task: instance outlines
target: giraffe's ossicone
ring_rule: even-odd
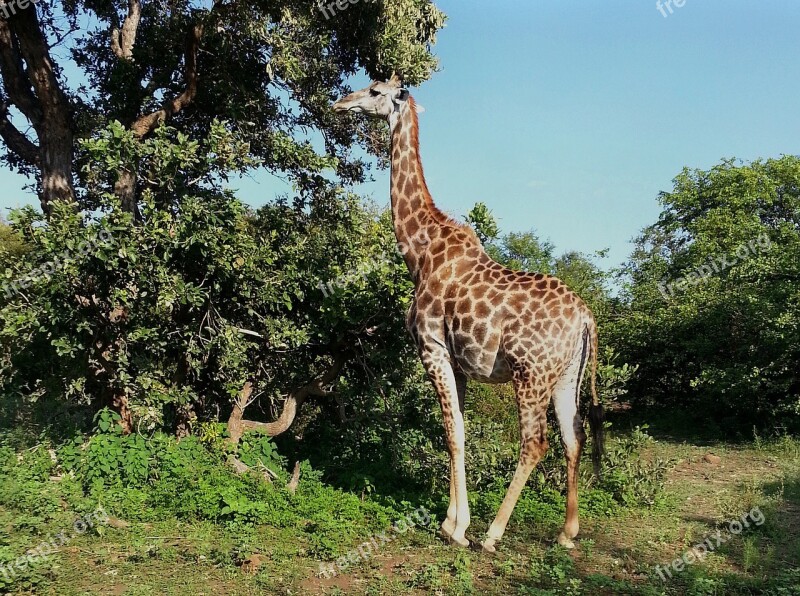
[[[518,466],[499,511],[482,544],[485,550],[493,553],[529,475],[547,449],[546,411],[552,399],[567,459],[567,501],[565,525],[557,541],[570,549],[578,532],[577,471],[586,437],[579,411],[580,388],[587,364],[591,370],[592,403],[589,410],[593,439],[593,458],[597,472],[602,450],[602,409],[596,393],[597,333],[594,317],[584,302],[556,278],[538,273],[512,271],[489,258],[472,229],[451,219],[435,206],[426,184],[419,153],[418,106],[396,76],[387,82],[374,82],[368,87],[347,96],[332,106],[338,112],[354,112],[388,120],[391,132],[391,202],[395,234],[414,283],[414,299],[406,322],[441,404],[451,464],[450,503],[442,531],[451,541],[463,546],[469,546],[465,533],[470,521],[464,459],[465,430],[462,415],[467,379],[488,383],[513,382],[518,407],[521,444]]]

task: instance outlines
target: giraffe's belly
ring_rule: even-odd
[[[500,337],[498,332],[496,337],[487,337],[485,342],[480,343],[473,337],[451,331],[449,335],[449,348],[454,361],[461,372],[471,379],[481,382],[494,384],[507,382],[511,380],[512,375],[510,367],[504,354],[500,348]]]
[[[493,384],[499,384],[509,382],[512,378],[512,374],[510,368],[504,359],[498,358],[491,367],[473,366],[467,368],[472,363],[458,361],[459,369],[469,378],[479,382]]]

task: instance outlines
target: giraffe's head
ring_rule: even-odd
[[[394,74],[388,82],[373,81],[368,87],[352,93],[336,102],[332,108],[337,112],[352,112],[366,115],[376,118],[387,119],[391,125],[407,103],[410,96],[408,90],[404,88],[400,79]]]

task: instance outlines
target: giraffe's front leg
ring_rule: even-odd
[[[447,517],[442,524],[441,530],[449,540],[455,531],[457,514],[457,498],[455,478],[451,472],[450,479],[450,502],[447,513]],[[465,396],[467,385],[467,377],[461,372],[455,374],[457,392],[460,411],[463,418]]]
[[[445,431],[450,457],[450,502],[446,519],[442,525],[442,530],[454,543],[465,547],[470,545],[464,534],[470,522],[470,516],[467,496],[465,466],[465,430],[459,388],[464,382],[458,382],[452,366],[449,353],[437,343],[431,346],[424,346],[420,349],[423,364],[437,392],[442,410]]]

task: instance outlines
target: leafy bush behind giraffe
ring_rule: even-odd
[[[289,387],[300,385],[326,365],[333,343],[347,349],[349,362],[337,384],[337,396],[308,404],[288,436],[278,438],[279,457],[268,441],[256,442],[265,461],[283,475],[287,460],[309,460],[327,481],[362,496],[392,494],[389,504],[426,495],[446,496],[445,452],[439,407],[404,330],[404,317],[412,291],[403,262],[394,251],[390,217],[341,192],[319,193],[307,199],[279,199],[253,212],[228,193],[209,189],[199,195],[182,195],[172,209],[159,208],[155,194],[142,205],[142,221],[135,225],[111,195],[98,196],[98,211],[90,216],[70,209],[58,209],[46,224],[33,208],[13,212],[4,251],[27,251],[26,259],[10,259],[3,278],[13,282],[57,260],[60,264],[1,300],[0,319],[2,326],[2,412],[8,445],[26,448],[43,436],[59,445],[59,466],[73,474],[88,496],[114,496],[120,516],[137,517],[137,510],[225,520],[264,521],[255,503],[266,498],[245,480],[226,479],[218,448],[205,453],[194,440],[179,448],[161,434],[183,429],[207,437],[213,424],[224,421],[245,380],[254,380],[269,419]],[[470,442],[472,487],[502,495],[517,452],[516,423],[493,424],[490,413],[475,416],[476,431]],[[216,151],[215,139],[179,152],[168,150],[180,136],[167,129],[145,143],[148,155],[170,155],[173,160],[200,159]],[[121,393],[132,412],[136,432],[126,437],[109,431],[108,418],[93,421]],[[557,449],[543,462],[537,488],[548,486],[552,513],[560,506],[557,483],[563,480],[563,462]],[[188,464],[192,474],[215,479],[203,488],[190,484],[177,502],[159,479]],[[88,155],[118,154],[129,139],[114,128],[85,144]],[[245,437],[236,454],[252,465],[251,440]],[[475,387],[470,392],[470,409],[486,408]],[[207,462],[209,469],[198,470],[188,461]],[[606,508],[615,498],[608,492],[600,499]],[[333,291],[324,283],[342,278]],[[316,478],[307,466],[303,478]],[[507,398],[499,408],[514,407]],[[238,490],[242,501],[230,501]]]
[[[752,436],[753,427],[780,433],[800,429],[800,380],[797,363],[800,358],[800,158],[787,156],[748,164],[727,160],[707,171],[685,169],[674,181],[674,189],[661,195],[663,210],[657,222],[643,231],[630,262],[624,268],[621,316],[607,329],[611,341],[627,361],[639,365],[631,381],[631,394],[639,407],[650,405],[677,411],[703,421],[704,429],[730,436]]]
[[[337,350],[346,351],[353,365],[345,370],[346,391],[358,396],[374,386],[374,380],[363,370],[382,369],[381,358],[396,362],[386,379],[400,381],[410,354],[403,336],[403,310],[409,299],[407,282],[392,250],[393,238],[385,217],[353,196],[333,190],[304,199],[278,199],[254,213],[225,191],[210,191],[180,197],[173,210],[160,208],[153,196],[142,205],[143,222],[136,226],[110,195],[97,215],[86,215],[67,208],[58,209],[47,224],[32,207],[11,213],[12,243],[3,245],[4,282],[28,281],[0,298],[0,383],[5,417],[41,413],[46,421],[54,409],[64,414],[51,430],[57,434],[88,427],[88,418],[123,395],[138,426],[170,430],[200,415],[200,419],[225,415],[246,380],[254,381],[265,404],[278,403],[289,389],[310,381]],[[339,292],[325,292],[319,285],[355,270],[366,270]],[[164,151],[173,143],[157,138],[147,142],[153,153]],[[25,259],[10,258],[21,242],[28,251]],[[97,142],[105,153],[109,143],[105,137]],[[373,262],[376,254],[389,257]]]
[[[1,413],[18,447],[43,432],[57,442],[92,428],[95,413],[124,395],[139,433],[190,431],[205,421],[224,421],[245,381],[254,381],[267,419],[272,417],[289,389],[305,383],[324,367],[335,349],[348,352],[348,363],[337,383],[337,396],[308,405],[288,437],[277,441],[285,454],[311,460],[344,487],[363,493],[400,486],[425,487],[441,493],[445,453],[439,408],[404,329],[404,316],[412,294],[404,264],[395,251],[390,216],[335,188],[292,199],[280,198],[253,212],[229,193],[212,187],[181,195],[166,209],[162,202],[176,190],[168,174],[215,160],[217,155],[240,156],[240,146],[218,125],[204,141],[195,144],[167,126],[141,145],[115,123],[82,145],[87,156],[97,162],[90,175],[102,189],[124,155],[139,151],[153,170],[155,188],[146,193],[140,222],[134,223],[112,193],[96,193],[96,211],[91,215],[68,208],[57,209],[48,222],[31,207],[12,213],[11,228],[5,228],[6,282],[14,282],[57,261],[47,275],[31,275],[31,283],[0,299],[0,384],[4,396]],[[599,314],[610,313],[606,274],[581,254],[554,258],[552,247],[528,233],[487,247],[509,265],[558,273],[583,294]],[[511,459],[518,446],[513,414],[497,426],[482,399],[469,400],[483,431],[475,435],[476,463],[492,456],[481,452],[502,441],[504,452]],[[484,473],[506,481],[509,458],[494,471],[479,467],[474,486],[485,485]],[[542,464],[547,480],[559,480],[563,464],[555,455]],[[513,399],[506,395],[496,410],[513,408]],[[13,258],[22,248],[28,253],[25,259]]]

